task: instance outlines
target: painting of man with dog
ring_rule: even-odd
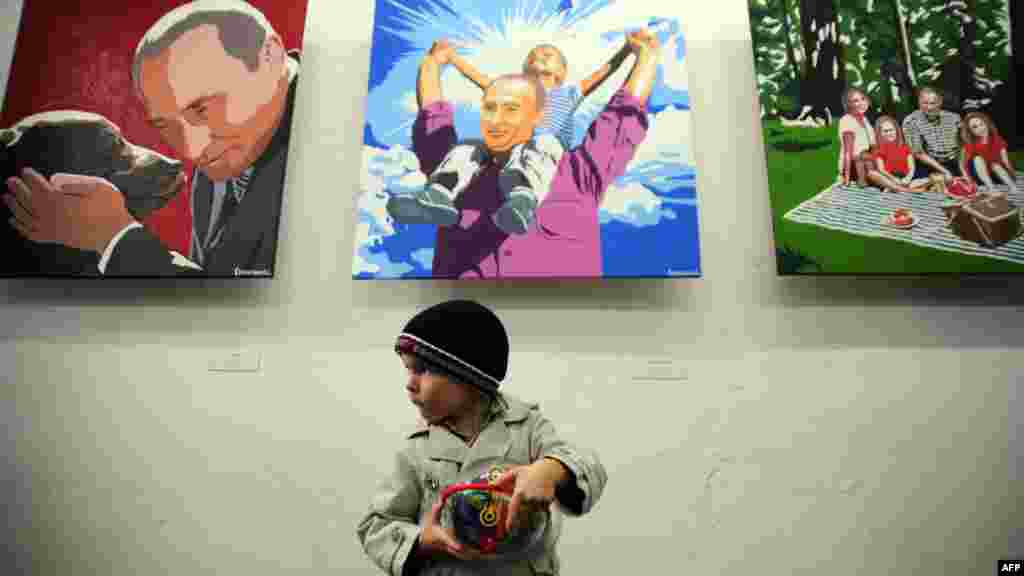
[[[778,273],[782,275],[838,275],[1015,274],[1024,272],[1024,175],[1018,119],[1017,79],[1021,8],[1015,0],[748,0],[754,60],[766,157]]]
[[[305,1],[182,0],[151,3],[73,2],[24,4],[0,122],[0,158],[5,182],[0,227],[0,277],[147,277],[188,276],[209,277],[274,276],[275,257],[305,17]]]
[[[700,276],[696,187],[681,10],[672,4],[648,0],[376,0],[360,189],[357,194],[358,226],[354,248],[353,277],[357,279],[445,278],[450,279],[661,277]]]

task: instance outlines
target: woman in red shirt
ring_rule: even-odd
[[[926,184],[914,186],[910,185],[914,172],[914,158],[909,147],[905,142],[902,130],[897,122],[893,117],[885,115],[878,118],[876,122],[876,139],[878,146],[874,156],[874,165],[867,175],[869,181],[886,191],[909,192],[924,191]]]
[[[964,116],[961,127],[961,135],[963,146],[960,162],[961,171],[966,176],[975,180],[977,184],[990,187],[996,184],[995,179],[1011,188],[1015,186],[1015,171],[1008,158],[1006,144],[989,116],[980,112],[970,112]],[[973,172],[967,169],[974,168]]]

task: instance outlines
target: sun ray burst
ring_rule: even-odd
[[[561,0],[513,0],[495,8],[495,0],[379,0],[390,8],[391,17],[378,25],[378,29],[394,36],[402,48],[388,70],[387,76],[368,103],[368,117],[377,123],[375,132],[389,138],[403,135],[416,111],[395,106],[395,102],[407,102],[415,89],[415,72],[422,56],[438,38],[447,38],[455,44],[459,53],[486,74],[493,76],[520,71],[529,47],[548,42],[558,46],[569,62],[567,82],[578,82],[603,65],[621,45],[627,32],[654,23],[664,46],[662,69],[651,101],[666,101],[685,93],[686,75],[680,43],[675,38],[680,34],[678,21],[680,9],[658,0],[575,0],[570,8],[560,9]],[[480,90],[451,66],[442,71],[442,87],[445,97],[465,114],[475,114],[480,102]],[[628,75],[629,61],[582,104],[579,111],[582,122],[587,123],[596,115]],[[460,133],[467,132],[460,124]]]

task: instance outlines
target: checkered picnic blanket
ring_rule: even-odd
[[[948,228],[941,206],[945,200],[945,195],[933,192],[919,193],[895,193],[883,192],[874,187],[862,188],[835,184],[802,203],[785,214],[784,219],[864,236],[892,239],[934,249],[992,258],[1024,264],[1024,235],[996,248],[989,248],[960,239]],[[917,226],[904,230],[882,223],[898,208],[910,209],[918,220]],[[1024,207],[1024,174],[1018,174],[1016,189],[1004,185],[992,187],[996,191],[1008,192],[1009,198],[1015,205]]]

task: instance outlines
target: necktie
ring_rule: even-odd
[[[237,178],[227,180],[224,193],[219,212],[214,206],[214,215],[216,219],[209,233],[204,251],[208,252],[216,247],[222,239],[226,226],[246,193],[252,170],[248,169]]]

